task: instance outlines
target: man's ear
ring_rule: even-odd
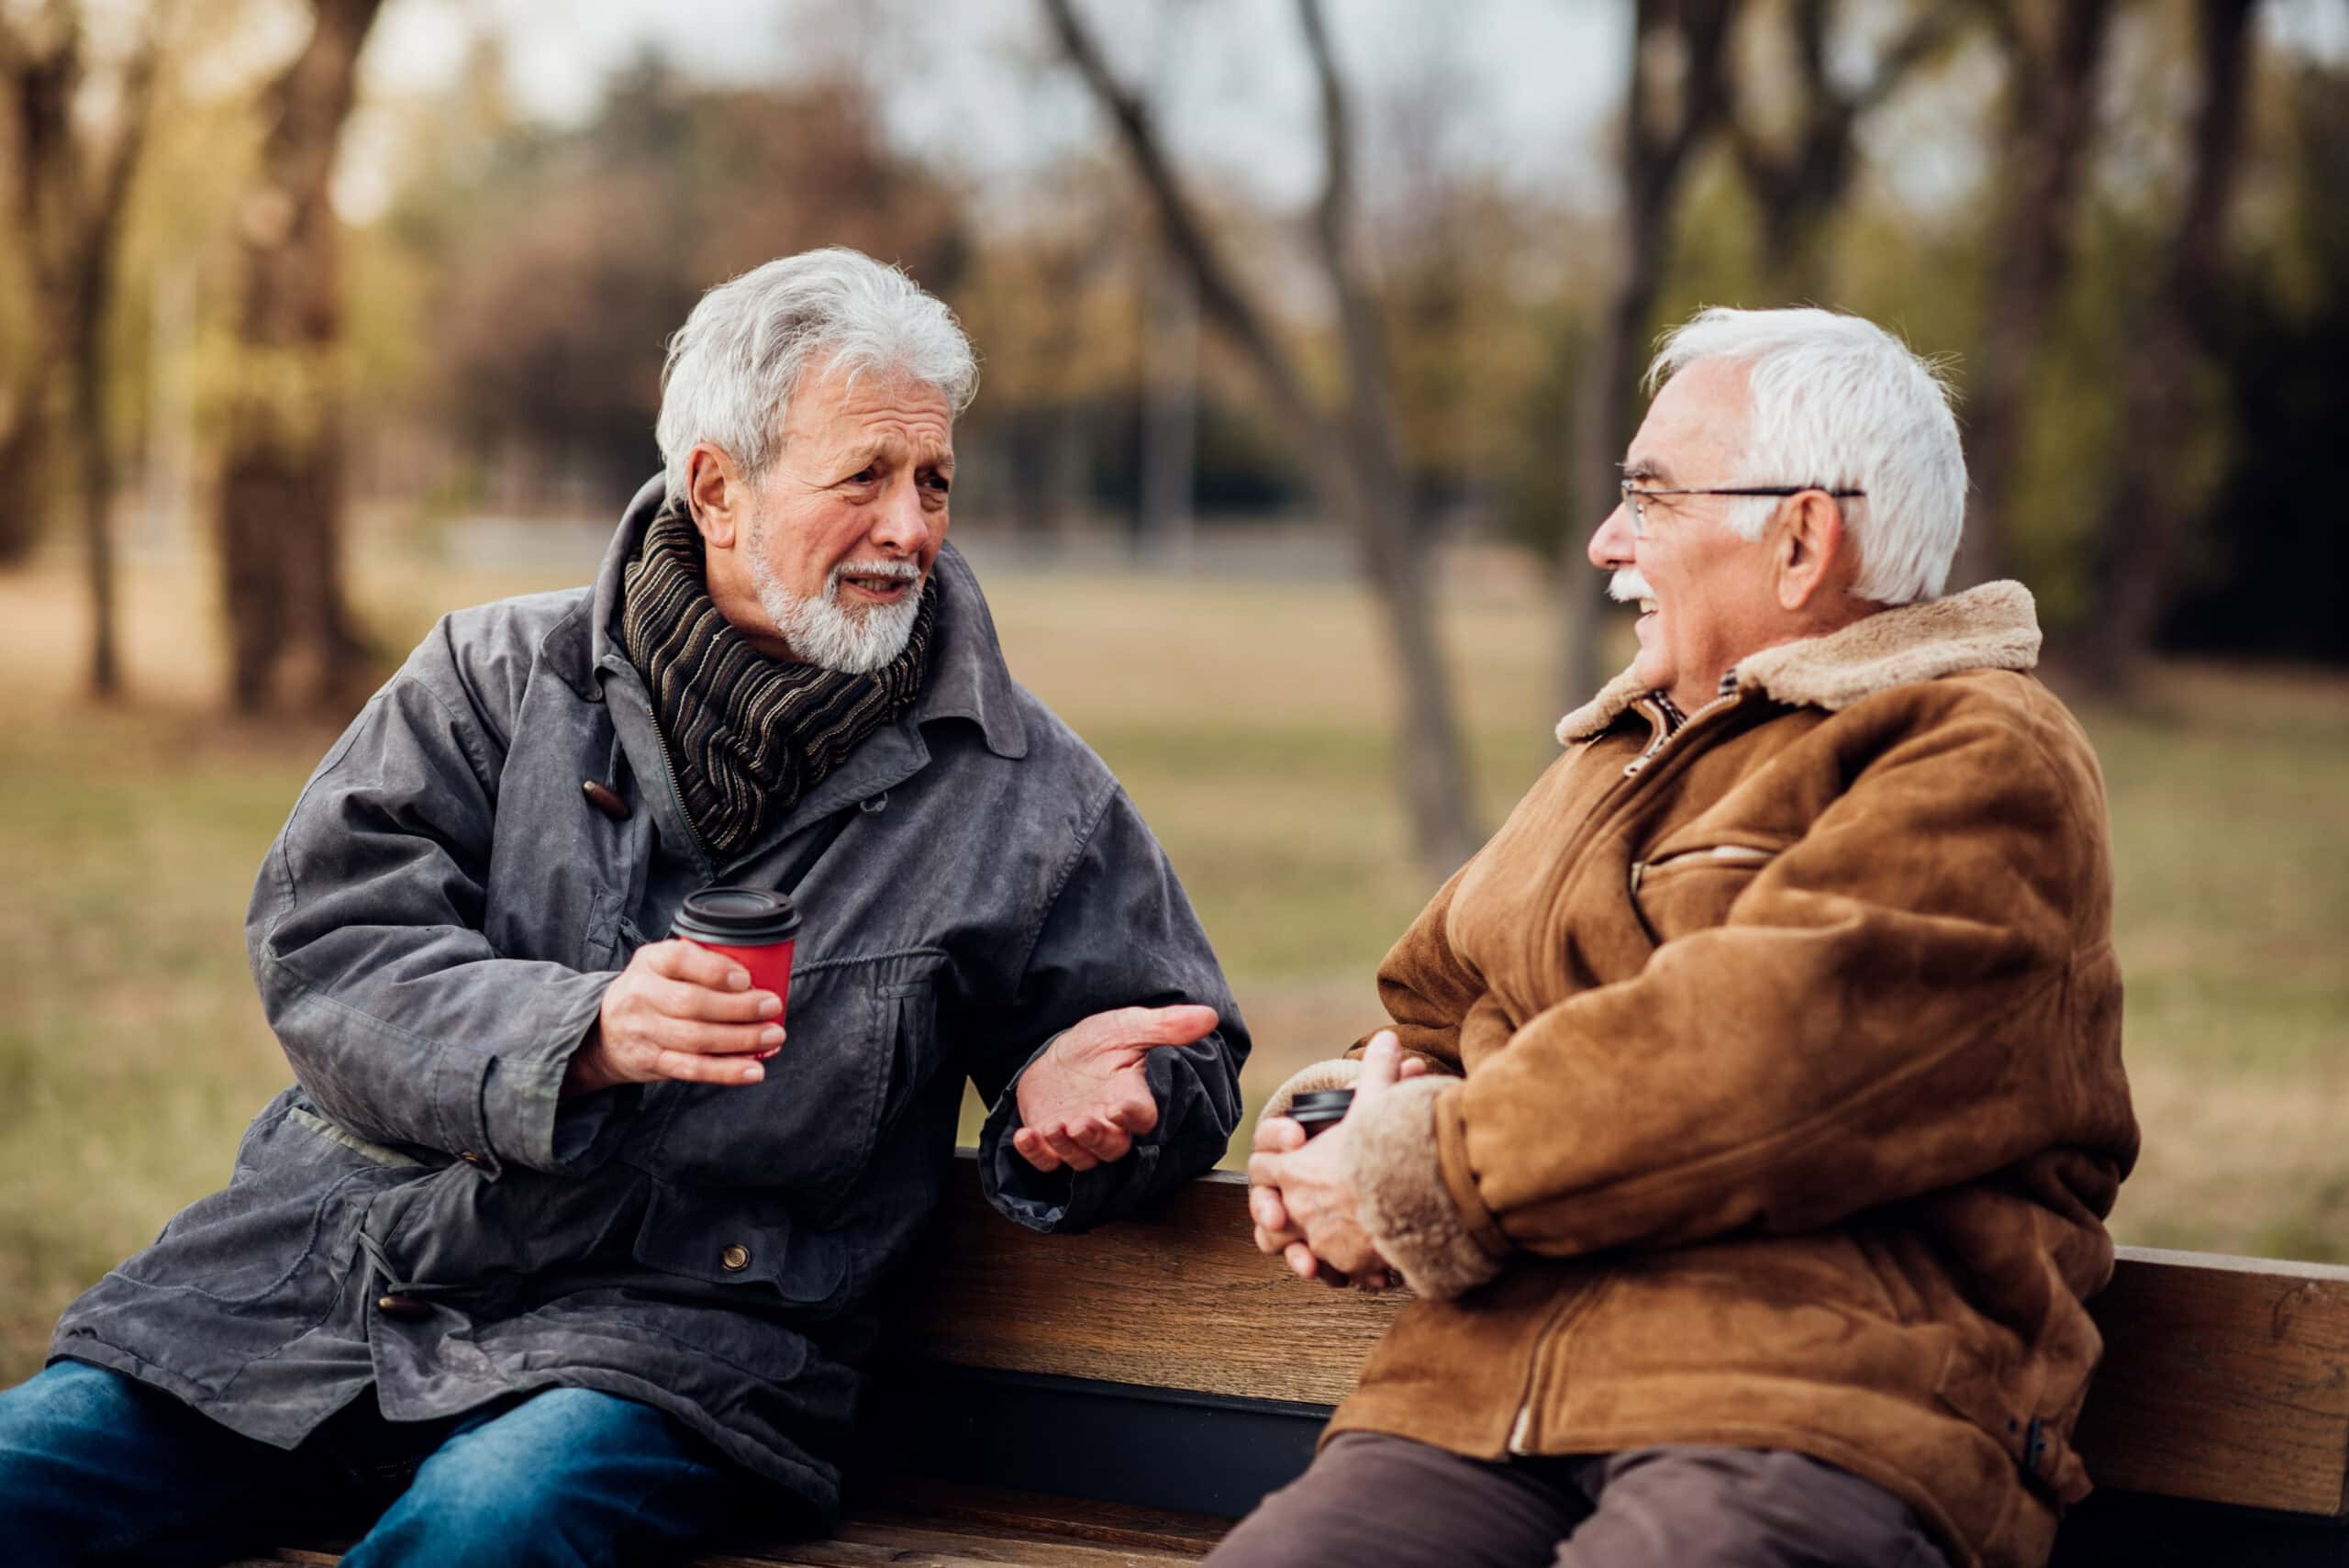
[[[730,458],[720,449],[707,442],[698,444],[689,452],[686,493],[690,513],[707,547],[726,550],[733,546],[739,528],[746,521],[750,490]]]
[[[1776,595],[1783,609],[1796,611],[1823,601],[1820,595],[1835,592],[1850,574],[1842,513],[1840,504],[1822,490],[1804,491],[1782,503],[1774,549]]]

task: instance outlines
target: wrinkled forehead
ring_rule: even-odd
[[[1625,476],[1653,483],[1687,485],[1724,483],[1744,460],[1750,438],[1751,405],[1748,365],[1740,360],[1700,359],[1675,374],[1658,391],[1625,457]]]
[[[803,439],[822,448],[885,447],[923,461],[952,461],[953,410],[943,389],[906,373],[865,367],[824,367],[807,375],[789,400],[784,428],[785,442]]]

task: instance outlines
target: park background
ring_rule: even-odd
[[[1215,940],[1257,1040],[1250,1100],[1377,1019],[1370,975],[1394,935],[1555,753],[1550,725],[1629,654],[1580,545],[1607,509],[1653,336],[1702,304],[1823,303],[1876,317],[1949,364],[1975,479],[1961,583],[2016,574],[2039,595],[2055,685],[2081,709],[2105,763],[2114,823],[2129,1062],[2146,1144],[2113,1224],[2123,1241],[2343,1261],[2349,1247],[2349,618],[2342,615],[2349,411],[2349,4],[2311,0],[0,0],[0,1386],[33,1371],[59,1308],[228,1172],[242,1124],[288,1077],[249,984],[239,921],[258,859],[331,736],[439,613],[506,594],[585,582],[623,500],[651,473],[661,345],[704,288],[773,255],[838,241],[902,263],[961,313],[985,361],[980,400],[959,428],[954,535],[986,581],[1013,670],[1104,754],[1161,836]]]

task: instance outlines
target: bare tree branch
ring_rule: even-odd
[[[1115,124],[1128,157],[1155,205],[1169,248],[1192,274],[1203,317],[1240,346],[1294,438],[1324,511],[1353,532],[1381,608],[1402,692],[1404,716],[1397,770],[1417,849],[1426,868],[1439,879],[1457,868],[1476,848],[1466,749],[1435,628],[1424,531],[1418,528],[1383,350],[1383,324],[1353,263],[1353,164],[1349,106],[1319,0],[1298,0],[1297,13],[1314,67],[1325,146],[1325,179],[1315,210],[1316,247],[1337,304],[1346,366],[1343,413],[1334,415],[1318,401],[1262,311],[1248,298],[1177,179],[1143,102],[1119,82],[1070,0],[1041,0],[1063,49]]]
[[[1319,244],[1336,301],[1348,372],[1349,414],[1358,450],[1375,468],[1363,477],[1374,488],[1398,489],[1408,483],[1399,460],[1402,439],[1386,363],[1383,325],[1353,263],[1354,191],[1351,116],[1319,0],[1297,0],[1297,9],[1317,78],[1325,150],[1325,179],[1316,208]],[[1375,507],[1364,519],[1381,533],[1371,541],[1376,549],[1397,553],[1406,547],[1401,538],[1390,537],[1392,525],[1409,526],[1408,511]]]
[[[99,148],[75,123],[75,102],[86,78],[85,41],[79,10],[54,0],[39,13],[40,39],[0,17],[0,69],[13,95],[17,185],[11,208],[20,249],[29,263],[41,342],[33,365],[19,376],[0,438],[0,502],[12,513],[0,554],[29,547],[33,468],[48,447],[60,447],[73,454],[92,615],[89,680],[96,695],[112,696],[120,690],[110,507],[115,466],[106,408],[103,328],[112,300],[128,197],[150,125],[165,6],[149,13],[134,52],[121,68],[116,96],[117,122],[108,145]],[[52,429],[51,391],[61,376],[71,393],[71,423]]]
[[[288,656],[307,662],[297,700],[323,710],[343,709],[356,697],[365,650],[342,592],[340,546],[344,504],[342,385],[335,351],[340,340],[342,306],[337,222],[330,203],[330,177],[355,94],[358,61],[383,0],[311,0],[311,37],[268,90],[272,116],[254,183],[245,195],[240,228],[244,284],[239,334],[242,351],[287,373],[258,380],[229,406],[217,517],[229,642],[231,701],[247,711],[268,706]]]
[[[1074,12],[1071,0],[1041,0],[1063,49],[1110,115],[1135,168],[1152,195],[1167,240],[1196,277],[1202,311],[1227,330],[1257,368],[1285,417],[1326,433],[1327,421],[1307,391],[1301,375],[1239,286],[1165,154],[1145,104],[1118,80],[1097,39]]]
[[[2191,484],[2195,431],[2224,417],[2212,406],[2207,361],[2218,351],[2216,309],[2221,291],[2225,219],[2241,162],[2253,0],[2196,0],[2196,45],[2202,95],[2188,138],[2189,174],[2163,266],[2161,284],[2132,337],[2137,346],[2123,400],[2122,428],[2131,434],[2116,458],[2116,480],[2102,504],[2090,543],[2089,609],[2063,650],[2071,667],[2105,693],[2123,694],[2132,687],[2174,592],[2199,501]]]
[[[1912,72],[1937,56],[1957,35],[1982,0],[1933,0],[1920,6],[1899,34],[1886,47],[1868,79],[1854,88],[1839,85],[1829,68],[1829,39],[1833,26],[1834,0],[1797,0],[1787,13],[1802,90],[1802,119],[1788,145],[1775,146],[1732,112],[1728,133],[1743,177],[1763,208],[1763,266],[1780,291],[1802,298],[1823,292],[1817,273],[1819,228],[1847,195],[1854,169],[1857,128],[1865,116],[1883,103]]]
[[[2009,108],[2001,152],[2009,175],[2007,201],[1994,229],[1995,256],[1984,334],[1973,357],[1968,395],[1968,463],[1972,482],[1967,523],[1950,585],[1958,588],[2001,574],[2008,569],[2009,511],[2021,457],[2031,367],[2072,264],[2075,206],[2094,129],[2097,90],[2111,17],[2119,0],[2053,0],[2052,38],[2032,38],[2002,0],[1976,0],[2006,25],[2000,35],[2010,47]]]

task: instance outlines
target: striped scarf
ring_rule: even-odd
[[[646,682],[688,817],[714,855],[722,861],[749,848],[867,737],[910,707],[926,679],[938,595],[935,579],[925,584],[914,628],[899,657],[877,673],[858,676],[763,655],[718,610],[707,593],[704,540],[687,515],[672,507],[650,525],[639,555],[625,568],[622,644]]]

